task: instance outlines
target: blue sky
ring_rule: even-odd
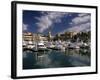
[[[47,34],[50,29],[52,33],[52,35],[54,35],[58,33],[63,33],[67,31],[74,31],[78,32],[82,31],[86,31],[90,30],[91,24],[91,14],[87,13],[77,13],[65,12],[61,12],[45,11],[33,11],[23,10],[23,31],[33,32],[34,33],[38,33]]]

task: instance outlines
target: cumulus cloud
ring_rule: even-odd
[[[23,27],[23,31],[27,31],[28,27],[28,24],[23,24],[22,27]]]
[[[86,31],[90,30],[90,26],[91,26],[89,22],[86,22],[88,23],[78,25],[70,28],[66,30],[69,31],[74,31],[78,32],[82,31]]]
[[[72,21],[73,24],[79,24],[89,22],[91,17],[90,15],[86,15],[82,16],[84,14],[79,14],[78,17],[74,18]],[[81,15],[81,16],[80,17],[80,15]]]
[[[86,31],[90,30],[91,26],[91,15],[89,14],[83,13],[85,14],[77,14],[79,15],[71,20],[73,21],[69,24],[73,27],[68,28],[67,31],[75,31],[79,32],[82,31]]]
[[[60,12],[42,12],[41,11],[42,15],[41,17],[37,17],[35,18],[39,21],[36,23],[38,27],[38,32],[43,32],[51,27],[53,27],[51,26],[55,23],[60,23],[61,22],[61,18],[68,15],[68,13]]]

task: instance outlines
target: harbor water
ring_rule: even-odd
[[[92,50],[88,49],[68,49],[65,51],[57,50],[53,50],[51,49],[47,51],[40,51],[36,52],[28,50],[24,51],[23,52],[23,69],[36,69],[51,68],[55,68],[70,67],[80,67],[89,66],[91,65],[90,61],[91,63],[91,53],[90,51]]]

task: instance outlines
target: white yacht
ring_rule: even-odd
[[[46,44],[47,48],[52,49],[56,46],[52,43],[54,42],[49,42]]]
[[[91,46],[87,43],[83,43],[80,47],[83,48],[89,48]]]
[[[35,45],[34,51],[43,51],[47,50],[47,47],[45,46],[43,41],[39,41],[41,42],[37,42]]]
[[[79,49],[81,47],[79,46],[75,43],[72,43],[68,45],[68,48],[71,49]]]
[[[28,46],[27,45],[27,42],[26,41],[22,41],[23,48],[24,47]]]
[[[34,42],[30,41],[29,40],[27,47],[27,48],[32,49],[36,46],[35,45]]]
[[[63,42],[55,42],[55,46],[54,49],[59,50],[65,50],[65,48],[63,44],[61,43]]]

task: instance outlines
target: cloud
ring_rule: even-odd
[[[88,15],[85,13],[80,13],[78,16],[82,17]]]
[[[79,14],[78,17],[74,18],[72,21],[72,22],[74,25],[77,24],[85,23],[90,21],[91,16],[90,15],[86,15],[86,13],[83,17],[82,15],[84,14]],[[80,15],[81,15],[81,16],[80,17]]]
[[[60,12],[41,12],[42,16],[41,17],[37,17],[35,18],[39,21],[36,23],[38,27],[38,32],[43,32],[53,26],[54,23],[60,23],[62,18],[63,18],[63,17],[68,15],[68,13]]]
[[[28,24],[23,24],[22,27],[23,27],[23,31],[27,31],[28,27]]]
[[[77,32],[86,31],[90,31],[91,29],[91,15],[87,13],[79,13],[81,14],[77,14],[79,15],[72,19],[73,20],[69,23],[70,25],[70,27],[60,32],[60,34],[62,34],[67,31],[70,32],[75,32],[73,31]]]
[[[72,27],[66,30],[69,31],[74,31],[78,32],[82,31],[86,31],[90,30],[90,25],[91,27],[90,22],[88,22],[83,24],[82,24]]]
[[[67,31],[75,31],[79,32],[82,31],[86,31],[90,30],[91,26],[91,15],[86,13],[82,14],[78,14],[78,16],[72,19],[72,23],[71,21],[70,24],[71,27],[66,30]]]

